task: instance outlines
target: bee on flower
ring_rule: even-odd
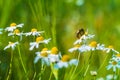
[[[34,62],[35,63],[37,63],[40,58],[42,63],[44,66],[45,64],[49,66],[50,64],[49,57],[48,57],[50,52],[47,48],[43,48],[41,52],[37,52],[35,53],[36,55]]]
[[[38,31],[36,30],[38,29],[34,28],[30,30],[32,31],[30,32],[24,33],[24,35],[28,36],[32,35],[33,36],[41,36],[42,33],[44,33],[44,31]]]
[[[49,58],[50,62],[54,63],[59,61],[61,57],[61,53],[59,51],[57,47],[53,47],[50,52]]]
[[[45,38],[41,36],[39,37],[37,37],[35,42],[30,42],[30,46],[29,50],[33,50],[34,46],[36,48],[38,48],[40,43],[43,43],[48,44],[51,39],[52,38],[47,39],[43,39]]]
[[[12,32],[17,28],[21,28],[25,25],[22,23],[17,25],[16,23],[11,23],[10,26],[5,28],[5,31]]]
[[[107,52],[105,53],[109,53],[111,51],[115,53],[120,53],[118,51],[114,49],[112,45],[109,45],[108,47],[103,50]]]
[[[78,65],[78,60],[76,59],[71,59],[69,55],[62,55],[64,56],[60,59],[62,60],[58,60],[60,61],[56,63],[54,67],[57,69],[65,67],[63,68],[66,68],[72,65],[76,65],[74,66]]]
[[[12,43],[14,42],[9,42],[9,44],[3,49],[5,50],[11,47],[13,51],[15,49],[16,45],[20,44],[18,43],[20,42],[16,42]]]
[[[77,33],[76,37],[79,39],[75,41],[74,44],[74,45],[79,44],[83,42],[84,43],[89,39],[93,38],[95,35],[90,34],[89,35],[87,30],[85,33],[84,29],[80,29]]]

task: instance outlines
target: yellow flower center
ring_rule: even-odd
[[[42,51],[47,51],[49,49],[47,48],[43,48]]]
[[[53,47],[51,50],[51,54],[58,54],[58,50],[57,47]]]
[[[114,46],[110,45],[107,47],[113,49],[113,47]]]
[[[68,55],[63,55],[62,60],[64,62],[68,62],[70,60],[70,56]]]
[[[115,61],[113,61],[112,64],[115,65],[118,63]]]
[[[85,34],[86,35],[89,33],[86,31]]]
[[[96,41],[93,41],[88,45],[92,47],[97,47],[97,42]]]
[[[116,55],[116,57],[120,57],[120,53]]]
[[[36,38],[36,42],[39,42],[44,40],[45,39],[41,36]]]
[[[48,53],[44,51],[43,52],[42,50],[40,55],[43,57],[47,57],[48,55]]]
[[[13,42],[9,42],[9,45],[15,44]]]
[[[16,34],[20,33],[19,29],[15,29],[14,32],[14,34]]]
[[[79,48],[80,46],[80,44],[78,44],[74,46],[76,47],[74,48]]]
[[[37,29],[33,28],[32,30],[31,28],[31,32],[37,32]]]
[[[11,22],[10,27],[14,27],[18,24],[15,23],[12,23]]]

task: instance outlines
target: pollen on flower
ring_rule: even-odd
[[[79,48],[80,46],[80,44],[78,44],[74,46],[76,47],[74,48]]]
[[[51,50],[51,54],[58,54],[58,50],[57,47],[53,47]]]
[[[113,60],[112,65],[116,65],[117,63],[118,62],[114,61]]]
[[[31,29],[31,32],[37,32],[37,30],[38,29],[35,28]]]
[[[109,45],[108,48],[113,49],[113,46],[111,45]]]
[[[97,45],[97,42],[96,41],[92,41],[89,45],[89,46],[94,47],[98,46]]]
[[[47,48],[43,48],[42,51],[47,51],[49,49]]]
[[[39,42],[44,40],[45,39],[41,36],[36,38],[36,42]]]
[[[11,22],[10,27],[13,27],[17,25],[16,23],[12,23]]]
[[[117,56],[115,57],[120,57],[120,53],[115,55]]]
[[[44,51],[43,52],[42,50],[40,55],[43,57],[47,57],[48,55],[48,53]]]
[[[15,29],[14,32],[16,34],[20,33],[19,29]]]
[[[70,56],[68,55],[63,55],[62,59],[60,59],[64,62],[68,62],[70,60]]]

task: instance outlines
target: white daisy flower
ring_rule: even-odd
[[[58,50],[57,47],[53,47],[51,50],[49,57],[50,62],[54,62],[52,63],[57,62],[60,60],[61,54]]]
[[[31,41],[29,50],[33,50],[34,46],[36,48],[38,48],[40,43],[43,43],[48,44],[48,43],[51,39],[52,38],[46,39],[45,39],[41,36],[36,38],[36,42],[32,42]]]
[[[97,72],[95,71],[90,71],[90,73],[92,76],[96,76],[97,74]]]
[[[84,35],[79,38],[81,39],[79,39],[74,42],[74,45],[79,44],[82,42],[87,42],[85,41],[92,38],[96,35],[88,34],[84,34]]]
[[[118,61],[116,62],[120,62],[120,53],[116,54],[113,54],[112,59],[113,60]]]
[[[42,33],[44,33],[44,31],[38,31],[36,30],[38,29],[34,28],[30,30],[32,31],[30,32],[24,33],[24,35],[28,36],[32,35],[33,36],[41,36]]]
[[[78,65],[78,60],[74,59],[71,59],[70,61],[70,56],[68,55],[63,55],[62,59],[58,62],[56,63],[54,67],[57,69],[65,67],[66,68],[72,65]]]
[[[111,51],[115,53],[120,53],[118,51],[113,48],[114,47],[110,45],[109,47],[104,49],[104,52],[105,50],[107,54],[108,53]]]
[[[45,64],[49,66],[50,64],[49,57],[48,59],[49,52],[47,48],[42,48],[44,49],[40,52],[36,52],[36,54],[35,52],[36,56],[34,60],[34,63],[37,63],[40,58],[42,63],[44,66]]]
[[[16,34],[16,36],[20,36],[20,40],[22,40],[22,37],[23,33],[18,30],[20,29],[16,29],[12,32],[8,33],[8,36],[13,36],[13,38]]]
[[[11,47],[12,49],[13,51],[18,43],[19,44],[18,42],[12,43],[14,42],[9,42],[9,44],[3,49],[5,50]]]
[[[117,79],[117,75],[110,74],[106,76],[106,80],[116,80]]]
[[[110,62],[109,60],[109,65],[106,67],[107,69],[108,70],[112,68],[113,68],[113,71],[116,72],[116,69],[119,68],[120,68],[120,62],[114,61],[116,60],[111,60]]]
[[[73,52],[78,50],[80,46],[78,43],[77,45],[76,45],[72,48],[71,48],[67,51],[72,52]]]
[[[81,52],[86,52],[91,50],[91,47],[87,45],[83,45],[79,48],[77,49]]]
[[[95,80],[106,80],[102,77],[98,78]]]
[[[25,25],[22,23],[17,25],[16,23],[11,23],[9,27],[5,28],[5,31],[13,32],[15,29],[19,27],[21,28]]]

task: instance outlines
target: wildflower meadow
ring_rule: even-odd
[[[120,80],[120,38],[120,20],[119,16],[120,10],[119,11],[120,4],[119,0],[79,0],[5,0],[0,0],[0,80]]]

